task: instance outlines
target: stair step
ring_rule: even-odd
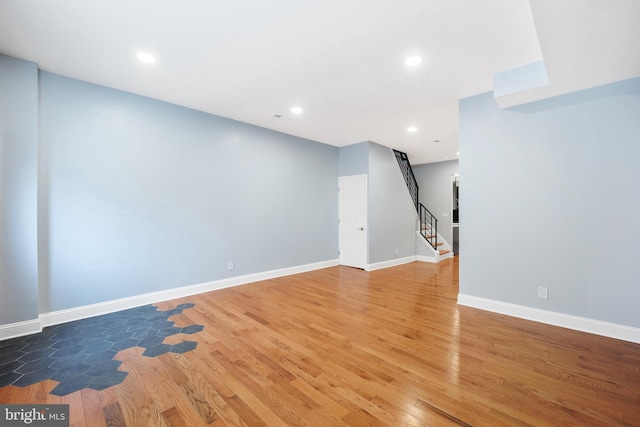
[[[422,236],[426,239],[432,239],[437,237],[434,235],[424,235]],[[437,242],[435,246],[439,246],[443,244],[442,242]]]
[[[447,250],[439,250],[438,253],[439,251],[439,255],[443,255],[448,253],[451,251]]]

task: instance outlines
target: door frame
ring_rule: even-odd
[[[456,190],[454,190],[455,187],[459,193],[459,172],[451,175],[452,179],[451,196],[451,240],[450,244],[451,248],[451,251],[454,256],[458,255],[459,249],[459,198],[458,201],[458,222],[454,224],[454,216],[453,211],[456,206],[455,205],[454,199],[456,199]],[[458,251],[454,250],[454,242],[456,240],[454,237],[457,228],[458,232],[458,244],[456,248]]]

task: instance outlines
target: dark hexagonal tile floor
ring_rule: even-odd
[[[112,359],[118,351],[137,346],[144,348],[143,356],[154,357],[170,352],[181,354],[196,348],[197,343],[192,341],[184,341],[175,345],[163,344],[164,338],[178,333],[191,334],[204,330],[203,325],[191,325],[183,328],[175,327],[174,322],[167,320],[170,316],[181,313],[184,309],[191,308],[194,304],[186,303],[167,311],[158,311],[156,307],[149,305],[45,328],[41,333],[12,339],[0,342],[0,387],[11,385],[25,387],[49,379],[61,382],[50,392],[55,395],[63,396],[84,388],[99,390],[121,383],[128,373],[117,370],[122,362]]]

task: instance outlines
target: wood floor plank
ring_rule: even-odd
[[[99,395],[100,400],[100,404],[103,409],[108,406],[118,401],[118,399],[117,395],[115,391],[115,387],[109,387],[109,388],[102,390],[101,391]]]
[[[80,391],[82,404],[84,412],[84,418],[86,425],[101,427],[106,426],[100,396],[101,392],[87,388]]]
[[[198,366],[197,370],[202,374],[193,375],[192,379],[194,388],[198,390],[206,400],[219,418],[212,423],[214,425],[225,423],[236,426],[246,425],[245,421],[239,414],[235,412],[230,402],[231,399],[236,397],[234,392],[229,389],[223,382],[223,379],[210,374],[207,370],[205,365],[201,365],[199,358],[191,357],[187,362],[190,367]]]
[[[180,427],[188,425],[186,421],[183,419],[178,411],[175,407],[172,407],[162,412],[162,416],[167,426],[172,427]]]
[[[61,403],[69,405],[69,421],[71,425],[80,425],[87,424],[85,418],[84,403],[82,397],[81,391],[77,391],[62,397],[62,401]]]
[[[105,420],[107,427],[122,427],[127,426],[119,402],[115,402],[110,404],[103,408],[103,412]]]
[[[198,413],[200,417],[206,424],[211,424],[220,418],[216,412],[203,395],[191,382],[187,382],[180,385],[184,395],[188,400],[194,410]]]
[[[0,388],[0,403],[7,404],[18,404],[26,402],[29,402],[29,397],[34,394],[29,390],[29,386],[24,388],[10,385]]]
[[[293,380],[291,384],[311,399],[317,403],[317,405],[325,409],[330,414],[337,419],[340,419],[347,415],[349,412],[346,408],[340,405],[326,394],[315,388],[308,382],[298,378],[298,379]]]

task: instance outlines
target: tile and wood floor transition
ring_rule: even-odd
[[[153,357],[169,352],[182,354],[197,347],[197,341],[184,341],[171,345],[164,343],[165,338],[178,334],[192,334],[203,330],[203,325],[192,325],[178,328],[168,318],[194,306],[194,304],[184,303],[171,310],[162,311],[150,305],[58,325],[47,328],[41,333],[8,340],[0,341],[0,387],[12,384],[22,388],[51,378],[59,383],[50,393],[61,397],[84,388],[102,390],[122,382],[128,373],[118,370],[122,362],[114,359],[119,351],[134,347],[140,347],[144,349],[142,356]]]
[[[0,387],[0,403],[69,403],[72,426],[225,426],[333,425],[442,426],[640,426],[640,345],[507,317],[457,305],[458,274],[457,257],[438,264],[417,262],[369,273],[346,267],[334,267],[165,302],[142,310],[153,326],[144,328],[123,313],[132,336],[106,333],[113,324],[108,322],[91,332],[77,327],[85,336],[71,335],[78,345],[109,353],[111,362],[89,364],[91,353],[77,347],[80,371],[117,376],[95,383],[90,374],[79,383],[66,381],[59,373],[63,369],[54,355],[64,345],[51,346],[65,338],[45,329],[40,341],[32,337],[28,348],[14,342],[30,363],[51,357],[49,366],[59,374],[34,383],[34,377],[20,381],[20,358],[4,362],[7,385]]]

